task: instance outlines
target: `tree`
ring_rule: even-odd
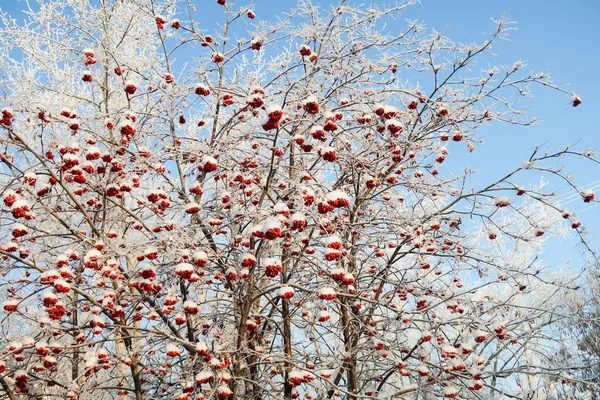
[[[586,367],[573,371],[573,378],[569,380],[577,383],[571,388],[571,393],[580,395],[587,394],[591,399],[598,391],[598,385],[600,381],[600,341],[600,311],[598,301],[600,294],[600,275],[597,269],[592,269],[587,276],[587,285],[583,288],[584,293],[573,294],[569,302],[570,306],[568,310],[575,318],[567,319],[563,329],[564,341],[559,353],[560,361],[564,362],[575,358],[579,364]]]
[[[556,323],[568,315],[556,313],[578,280],[543,264],[537,256],[549,237],[571,231],[591,256],[580,222],[560,205],[560,194],[551,181],[525,188],[516,182],[547,176],[563,181],[586,202],[596,201],[592,191],[581,191],[558,163],[573,156],[599,165],[592,151],[568,146],[556,152],[536,148],[528,161],[491,184],[479,185],[476,172],[446,169],[445,158],[462,146],[474,152],[479,128],[492,122],[526,126],[534,122],[521,111],[530,86],[542,85],[569,94],[542,73],[525,73],[523,62],[478,73],[469,68],[511,30],[507,19],[497,20],[493,33],[481,44],[460,45],[414,21],[399,28],[398,15],[413,2],[391,7],[353,7],[342,1],[328,12],[305,0],[275,22],[261,21],[249,5],[220,1],[223,19],[207,31],[196,22],[199,11],[191,2],[175,0],[45,0],[32,7],[24,24],[2,16],[0,65],[4,93],[1,125],[2,165],[2,292],[4,296],[0,372],[5,398],[88,399],[329,398],[552,398],[568,392],[575,365],[557,362]],[[573,94],[573,107],[582,101]]]

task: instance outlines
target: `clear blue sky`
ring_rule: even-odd
[[[569,106],[569,98],[565,95],[541,88],[534,91],[535,100],[531,101],[529,111],[543,121],[532,128],[491,126],[481,133],[487,144],[479,147],[477,153],[469,156],[465,153],[456,152],[454,162],[471,166],[482,171],[481,178],[491,180],[521,163],[529,154],[534,143],[544,143],[551,149],[557,149],[567,143],[581,139],[581,145],[598,146],[598,116],[600,109],[600,75],[597,68],[600,63],[600,29],[597,21],[600,16],[600,0],[501,0],[497,1],[463,0],[444,1],[438,0],[422,0],[422,7],[414,6],[405,13],[406,18],[424,20],[428,27],[447,32],[456,42],[481,41],[492,28],[490,18],[498,18],[505,13],[516,23],[517,30],[512,32],[510,41],[498,44],[493,51],[498,55],[491,62],[509,65],[519,59],[526,60],[529,70],[548,70],[556,82],[567,86],[582,97],[584,103],[576,109]],[[600,249],[600,207],[586,207],[579,199],[570,204],[590,231],[593,245]],[[256,0],[255,13],[262,18],[271,18],[277,14],[288,10],[295,4],[295,0]],[[192,0],[202,12],[200,23],[208,27],[223,19],[223,8],[213,0]],[[586,185],[600,180],[600,167],[592,164],[571,163],[578,185]],[[573,255],[572,242],[568,241],[547,251],[543,258],[554,260]],[[23,3],[10,0],[0,0],[0,8],[19,18]],[[335,0],[315,0],[314,2],[328,8]],[[362,1],[348,0],[349,3],[369,3],[369,0]],[[375,0],[377,4],[390,3],[386,0]],[[600,186],[595,190],[600,198]],[[399,27],[404,21],[398,20]],[[528,182],[519,182],[525,186]]]
[[[448,28],[451,37],[458,41],[480,40],[482,32],[489,32],[489,17],[497,18],[506,12],[510,19],[517,22],[517,30],[512,32],[511,41],[495,46],[498,63],[510,64],[517,59],[525,59],[531,70],[549,70],[557,83],[566,85],[583,98],[583,104],[577,108],[569,107],[567,99],[564,95],[540,88],[534,91],[535,99],[530,102],[530,112],[540,118],[542,122],[531,128],[492,126],[481,133],[487,144],[479,147],[479,154],[468,158],[469,164],[483,171],[485,177],[493,178],[499,176],[526,158],[534,143],[540,144],[545,143],[552,149],[557,149],[568,143],[581,139],[581,145],[599,147],[600,141],[596,114],[599,109],[600,76],[597,72],[600,59],[600,28],[597,21],[600,16],[600,2],[592,0],[561,1],[557,0],[515,0],[485,1],[467,0],[445,1],[430,1],[424,0],[422,9],[410,11],[426,21],[430,27],[438,29]],[[592,245],[600,249],[600,207],[586,205],[578,199],[566,205],[576,211],[583,224],[589,228]],[[589,163],[569,163],[579,185],[584,185],[600,180],[600,166]],[[573,256],[574,241],[569,240],[556,245],[548,246],[543,257],[547,262]],[[600,194],[600,181],[595,190]]]

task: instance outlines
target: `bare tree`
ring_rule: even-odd
[[[568,311],[572,317],[564,321],[561,333],[564,337],[561,348],[557,355],[557,361],[566,365],[580,365],[582,368],[575,368],[572,372],[572,376],[568,376],[564,380],[569,386],[569,394],[574,397],[588,398],[592,399],[597,396],[600,378],[600,332],[600,276],[598,269],[591,267],[586,275],[586,284],[577,292],[571,294]]]

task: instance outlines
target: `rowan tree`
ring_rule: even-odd
[[[2,74],[1,167],[1,292],[4,296],[0,356],[0,379],[4,398],[85,399],[291,399],[560,398],[577,379],[572,371],[585,365],[557,361],[557,322],[570,315],[558,312],[578,279],[543,263],[538,256],[550,236],[570,234],[578,239],[591,262],[597,264],[580,221],[561,205],[560,197],[568,189],[584,202],[596,202],[593,191],[582,191],[562,167],[563,159],[581,158],[597,168],[594,152],[569,146],[556,151],[536,147],[529,160],[490,184],[481,184],[475,171],[456,170],[443,162],[461,147],[476,153],[481,127],[488,124],[529,125],[534,121],[522,111],[531,90],[540,85],[567,94],[576,108],[582,99],[553,83],[547,73],[528,72],[523,62],[481,70],[477,64],[511,29],[507,19],[496,20],[491,35],[484,42],[462,45],[416,21],[403,22],[402,12],[411,5],[356,7],[343,2],[328,10],[304,0],[293,10],[274,21],[262,20],[251,3],[218,0],[223,16],[210,27],[196,22],[206,6],[183,0],[43,0],[31,7],[23,23],[2,15],[0,57]],[[519,182],[539,182],[540,176],[551,176],[551,182],[521,186]]]

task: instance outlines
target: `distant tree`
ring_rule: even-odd
[[[479,128],[487,124],[531,125],[519,98],[529,96],[529,86],[542,86],[564,92],[543,73],[524,72],[523,62],[478,72],[475,62],[510,31],[507,20],[497,20],[493,33],[481,44],[461,45],[415,21],[399,24],[405,5],[364,8],[341,3],[328,11],[306,1],[276,21],[262,21],[250,5],[169,0],[43,0],[31,5],[24,23],[3,14],[0,29],[0,67],[2,74],[0,197],[2,327],[0,331],[0,381],[4,398],[85,399],[263,399],[394,398],[559,399],[579,365],[555,363],[561,344],[554,334],[577,279],[546,265],[537,257],[549,237],[571,231],[590,255],[580,222],[560,205],[561,193],[546,182],[526,187],[517,184],[548,176],[564,181],[585,202],[596,202],[593,191],[581,191],[561,167],[564,158],[580,158],[599,165],[592,151],[567,147],[552,153],[536,148],[528,161],[491,183],[483,183],[475,171],[461,171],[444,162],[459,146],[475,152]],[[222,18],[209,28],[196,22],[205,7],[222,7]]]
[[[574,383],[569,390],[569,394],[583,396],[587,395],[590,397],[581,397],[595,399],[600,391],[600,274],[598,269],[590,268],[587,278],[587,284],[581,289],[583,293],[572,293],[567,311],[573,317],[564,321],[563,334],[564,338],[559,356],[559,362],[575,365],[580,364],[582,368],[575,369],[571,377],[566,380],[570,383]]]

